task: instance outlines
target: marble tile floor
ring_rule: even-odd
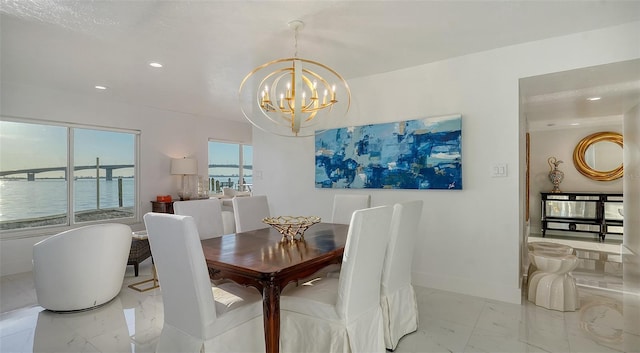
[[[640,313],[637,294],[625,294],[616,291],[580,286],[581,310],[574,312],[559,312],[537,307],[525,299],[521,305],[512,304],[422,287],[416,287],[420,317],[419,331],[404,337],[395,351],[399,353],[412,352],[640,352]],[[163,314],[161,292],[158,288],[143,294],[130,289],[126,285],[151,277],[151,263],[142,263],[139,278],[133,277],[132,267],[128,268],[122,291],[114,300],[97,309],[69,314],[59,314],[48,312],[37,305],[31,273],[1,277],[0,285],[0,352],[153,352],[163,324]]]

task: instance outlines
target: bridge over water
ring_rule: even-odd
[[[67,178],[67,166],[63,167],[53,167],[35,168],[14,170],[4,171],[0,171],[0,177],[11,175],[27,174],[27,181],[35,181],[35,174],[56,171],[63,171],[65,174],[65,181]],[[74,171],[94,169],[98,168],[106,170],[106,180],[113,180],[113,170],[127,168],[133,168],[134,164],[119,164],[117,165],[101,165],[75,166]],[[239,165],[235,164],[210,164],[208,168],[239,168]],[[243,169],[251,170],[253,166],[243,166]]]

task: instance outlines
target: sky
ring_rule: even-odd
[[[208,151],[209,159],[209,164],[239,164],[239,148],[237,143],[227,143],[210,141]],[[245,146],[243,154],[244,165],[252,164],[253,157],[251,146]]]
[[[0,121],[0,171],[35,168],[52,167],[64,167],[67,163],[67,127],[6,121]],[[98,156],[101,165],[120,164],[133,164],[135,155],[135,134],[87,129],[74,128],[74,158],[76,166],[95,165]],[[130,176],[134,173],[131,168],[114,170],[114,176]],[[58,172],[40,174],[36,177],[58,177],[64,174]],[[95,175],[94,171],[79,171],[77,175]]]
[[[67,127],[59,126],[7,121],[0,121],[0,171],[67,166]],[[95,165],[98,156],[100,165],[127,164],[134,164],[135,150],[135,133],[128,133],[78,128],[73,128],[74,152],[75,166]],[[209,164],[238,164],[239,158],[239,149],[237,143],[209,142]],[[253,155],[251,146],[243,146],[245,165],[252,164]],[[54,178],[64,176],[64,172],[37,173],[36,178]],[[114,176],[133,176],[132,168],[114,170]],[[75,172],[77,176],[95,176],[95,170],[83,170]],[[238,169],[232,170],[223,174],[238,174]],[[25,174],[17,174],[16,177],[25,177]],[[105,176],[105,171],[101,170],[101,176]]]

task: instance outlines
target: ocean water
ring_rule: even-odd
[[[37,179],[33,181],[28,181],[24,179],[0,179],[0,221],[14,221],[56,215],[65,214],[67,209],[67,181],[63,179]],[[75,179],[74,211],[97,210],[96,183],[95,179]],[[115,208],[119,207],[118,181],[115,177],[111,180],[100,179],[100,209]],[[122,195],[123,207],[133,207],[135,203],[135,180],[131,178],[122,178]],[[227,182],[229,180],[237,187],[238,177],[231,175],[224,175],[218,170],[216,176],[209,179],[209,186],[211,190],[211,179]],[[251,175],[244,178],[246,183],[252,183]]]
[[[39,179],[34,181],[20,180],[6,180],[0,180],[0,221],[9,221],[34,218],[54,215],[65,214],[67,209],[67,181],[63,179]],[[75,211],[93,210],[97,209],[96,183],[95,179],[77,179],[75,183],[74,197],[75,201]],[[100,209],[119,207],[118,180],[115,178],[109,181],[100,178],[100,196],[99,205]],[[133,178],[122,178],[122,197],[123,207],[134,207],[135,189],[134,191],[135,182]]]

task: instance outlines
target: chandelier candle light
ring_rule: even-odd
[[[299,58],[297,53],[298,33],[305,25],[302,21],[296,20],[289,22],[289,27],[295,31],[295,50],[294,57],[274,60],[257,67],[244,78],[240,86],[239,95],[242,111],[246,118],[255,126],[265,131],[284,136],[312,136],[329,128],[330,116],[343,116],[349,111],[351,95],[347,82],[335,71],[326,65],[310,60]],[[338,98],[345,101],[339,103]]]

